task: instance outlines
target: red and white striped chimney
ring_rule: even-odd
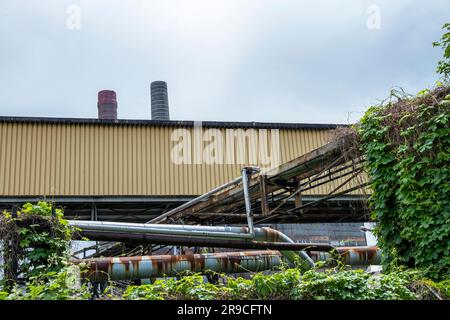
[[[103,90],[98,92],[98,119],[109,119],[116,120],[117,118],[117,105],[118,107],[115,91],[109,90]]]

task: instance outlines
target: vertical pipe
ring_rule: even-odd
[[[259,179],[260,181],[260,190],[261,198],[261,211],[262,215],[266,217],[267,216],[269,215],[269,208],[267,196],[266,181],[266,175],[260,175]]]
[[[248,226],[249,230],[249,234],[254,235],[253,219],[251,205],[251,201],[248,188],[248,175],[251,174],[251,169],[250,169],[246,167],[242,169],[242,175],[243,189],[244,197],[246,212]]]

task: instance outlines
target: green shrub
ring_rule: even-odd
[[[366,161],[366,168],[370,179],[372,192],[369,203],[372,210],[373,219],[377,222],[376,233],[380,246],[383,251],[383,264],[386,270],[396,265],[404,265],[410,268],[418,268],[426,271],[428,276],[433,279],[448,279],[450,274],[450,131],[449,127],[450,105],[450,88],[441,86],[432,91],[425,90],[416,97],[397,96],[386,103],[369,109],[356,127],[359,134],[361,149]]]
[[[23,285],[16,283],[9,294],[5,293],[4,298],[6,300],[82,300],[91,298],[91,294],[86,284],[79,284],[75,278],[76,277],[75,270],[69,266],[62,268],[57,272],[49,272],[37,276],[33,276]]]
[[[3,212],[0,216],[0,238],[3,242],[2,255],[4,260],[3,269],[5,277],[2,281],[3,290],[0,294],[0,299],[21,300],[58,299],[83,299],[91,296],[87,287],[73,282],[79,275],[78,268],[69,263],[70,254],[69,250],[73,229],[68,225],[68,221],[63,218],[62,209],[52,208],[53,204],[45,202],[39,202],[35,204],[27,203],[17,212],[17,217],[13,217],[10,212]]]
[[[174,299],[197,300],[203,300],[218,299],[228,290],[225,288],[220,288],[203,280],[203,276],[199,274],[194,274],[192,275],[184,276],[179,279],[169,278],[157,280],[153,285],[129,286],[126,290],[123,295],[125,299],[142,300],[153,300]]]
[[[272,299],[327,300],[400,300],[449,298],[449,282],[438,283],[422,278],[422,274],[418,271],[397,270],[387,274],[371,275],[360,270],[352,270],[334,269],[323,272],[310,270],[301,275],[298,269],[288,269],[270,274],[257,273],[250,279],[234,278],[223,275],[224,282],[216,285],[204,282],[201,275],[197,274],[185,276],[178,280],[172,278],[159,280],[152,284],[128,287],[123,295],[123,299],[138,300],[191,299],[230,299],[235,300],[258,299]]]
[[[39,202],[36,204],[26,203],[17,213],[17,217],[12,217],[11,213],[5,211],[0,216],[0,238],[4,243],[2,255],[5,261],[3,268],[7,278],[11,278],[22,277],[26,280],[30,277],[39,275],[48,272],[55,272],[64,267],[69,257],[70,242],[73,230],[68,225],[68,221],[63,218],[62,210],[56,208],[52,211],[52,204],[45,202]],[[17,264],[17,270],[12,270],[14,264]]]

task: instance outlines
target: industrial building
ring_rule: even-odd
[[[99,92],[98,105],[99,119],[22,117],[0,116],[0,208],[8,209],[25,202],[45,199],[65,208],[65,215],[71,219],[134,222],[147,222],[214,188],[240,176],[242,168],[249,165],[264,166],[258,159],[252,161],[252,144],[250,139],[244,139],[242,145],[236,140],[231,150],[245,148],[245,161],[201,162],[175,163],[171,155],[177,142],[173,140],[175,131],[181,129],[193,138],[196,134],[197,123],[193,121],[178,121],[169,119],[167,85],[160,80],[151,84],[152,120],[123,120],[117,118],[117,99],[115,91],[105,90]],[[279,164],[284,164],[325,145],[339,125],[333,124],[272,123],[242,122],[215,122],[207,121],[201,123],[203,132],[213,129],[224,137],[232,130],[264,132],[269,140],[275,133],[279,142]],[[297,219],[294,223],[323,223],[315,228],[306,227],[304,233],[291,231],[298,234],[297,238],[308,237],[316,241],[329,241],[322,231],[326,229],[338,239],[353,239],[352,244],[363,242],[364,234],[350,223],[368,221],[364,203],[367,195],[357,189],[311,206],[309,214]],[[331,193],[345,178],[336,178],[301,193],[301,203],[313,202]],[[289,221],[281,218],[270,221],[289,231]],[[348,223],[347,227],[330,228],[328,223]],[[352,180],[345,185],[351,186],[357,184]],[[312,229],[318,230],[315,234]]]

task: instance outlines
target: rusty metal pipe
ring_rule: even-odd
[[[283,262],[283,256],[277,251],[254,251],[252,252],[240,252],[218,253],[199,254],[181,255],[179,256],[169,255],[123,257],[100,258],[77,260],[73,262],[77,263],[87,263],[88,269],[85,276],[93,281],[120,280],[130,280],[145,279],[154,277],[171,276],[175,276],[185,271],[200,272],[211,271],[223,273],[257,272],[272,269],[277,266],[281,266]]]
[[[134,223],[125,223],[94,221],[89,221],[71,220],[68,225],[81,229],[84,233],[91,231],[99,231],[103,232],[154,235],[174,237],[185,237],[188,239],[196,239],[202,241],[206,239],[223,240],[230,241],[234,239],[252,241],[277,242],[294,243],[294,241],[279,231],[269,228],[254,228],[252,235],[247,227],[211,226],[183,225],[144,224]],[[298,254],[292,251],[282,250],[283,255],[293,264],[297,261]],[[299,254],[302,260],[306,262],[306,267],[314,267],[314,262],[304,251],[300,251]]]
[[[94,281],[117,280],[133,280],[165,276],[175,276],[184,271],[201,272],[211,271],[223,273],[255,272],[273,269],[283,264],[285,258],[279,251],[269,250],[263,251],[233,252],[181,255],[182,256],[166,255],[99,258],[74,260],[75,263],[86,263],[88,267],[86,276]],[[381,258],[381,250],[376,247],[340,247],[335,249],[346,265],[371,265],[380,264]],[[333,257],[328,253],[313,251],[310,256],[316,261],[324,261],[329,260]]]
[[[365,246],[361,247],[336,247],[335,249],[340,256],[344,264],[349,265],[380,265],[382,252],[378,247],[374,246]],[[311,251],[309,254],[311,258],[315,261],[326,261],[332,259],[333,255],[328,252]]]

